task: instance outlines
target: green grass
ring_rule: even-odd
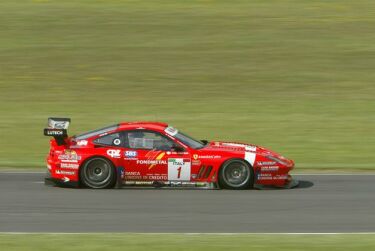
[[[3,250],[11,251],[22,250],[36,251],[52,250],[57,251],[61,250],[68,251],[78,250],[82,251],[89,250],[113,251],[120,250],[165,250],[203,250],[208,251],[213,250],[218,251],[222,251],[234,250],[238,251],[245,250],[255,250],[259,251],[278,250],[292,251],[296,250],[313,251],[352,251],[373,250],[375,247],[375,235],[371,234],[361,235],[274,235],[265,234],[263,235],[241,234],[227,235],[203,234],[188,235],[180,234],[80,234],[68,235],[46,234],[18,234],[14,235],[4,234],[0,234],[0,243]]]
[[[375,32],[375,4],[373,0],[350,1],[336,0],[329,1],[293,0],[214,1],[210,0],[192,1],[52,0],[1,0],[0,5],[0,167],[42,167],[48,148],[48,139],[41,135],[48,116],[64,116],[72,118],[71,134],[121,121],[148,120],[165,121],[198,138],[250,142],[268,147],[295,160],[299,170],[306,168],[325,169],[375,169]]]

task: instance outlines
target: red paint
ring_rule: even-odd
[[[172,140],[177,144],[185,148],[185,152],[178,152],[174,151],[138,149],[127,148],[120,146],[101,146],[95,145],[93,141],[101,136],[97,135],[84,139],[88,142],[77,143],[75,138],[71,137],[66,140],[67,144],[63,146],[58,146],[53,138],[50,142],[51,149],[46,161],[50,168],[51,177],[59,179],[69,178],[70,181],[79,181],[79,169],[88,158],[95,156],[101,156],[110,160],[116,168],[122,167],[125,169],[124,180],[136,180],[138,181],[145,180],[149,181],[156,180],[168,181],[168,159],[184,159],[185,163],[190,161],[190,182],[217,182],[217,175],[222,164],[229,159],[236,158],[244,159],[251,164],[254,171],[255,184],[282,186],[288,183],[290,179],[288,175],[294,166],[294,161],[284,158],[280,155],[265,148],[248,144],[221,142],[211,142],[201,149],[194,149],[189,147],[174,137],[165,132],[167,124],[151,122],[133,122],[131,123],[120,123],[117,128],[107,133],[106,135],[118,132],[125,132],[131,130],[144,130],[157,132]],[[204,177],[197,178],[199,171],[202,166],[213,166],[209,175],[200,175]],[[278,163],[268,158],[267,155],[281,159],[283,163]],[[177,178],[181,178],[181,166],[177,170]],[[130,157],[136,151],[136,157]],[[191,164],[193,162],[198,164]]]

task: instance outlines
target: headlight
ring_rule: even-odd
[[[274,156],[272,155],[267,155],[266,157],[269,159],[281,164],[287,166],[289,165],[289,163],[282,159]]]

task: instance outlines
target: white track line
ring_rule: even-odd
[[[0,234],[29,235],[35,235],[39,234],[48,235],[120,235],[124,234],[145,235],[225,235],[229,236],[234,235],[374,235],[375,232],[321,232],[323,233],[317,232],[290,232],[262,233],[253,232],[245,233],[198,233],[200,232],[194,233],[177,233],[173,232],[169,233],[150,233],[128,232],[92,232],[94,233],[82,232],[83,233],[75,232],[70,233],[68,232],[0,232]]]

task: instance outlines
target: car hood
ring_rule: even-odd
[[[209,151],[226,152],[235,152],[240,153],[249,152],[253,152],[257,154],[268,155],[274,155],[278,156],[280,155],[267,149],[263,147],[251,144],[247,144],[234,142],[227,142],[213,141],[215,142],[210,142],[204,149]]]

